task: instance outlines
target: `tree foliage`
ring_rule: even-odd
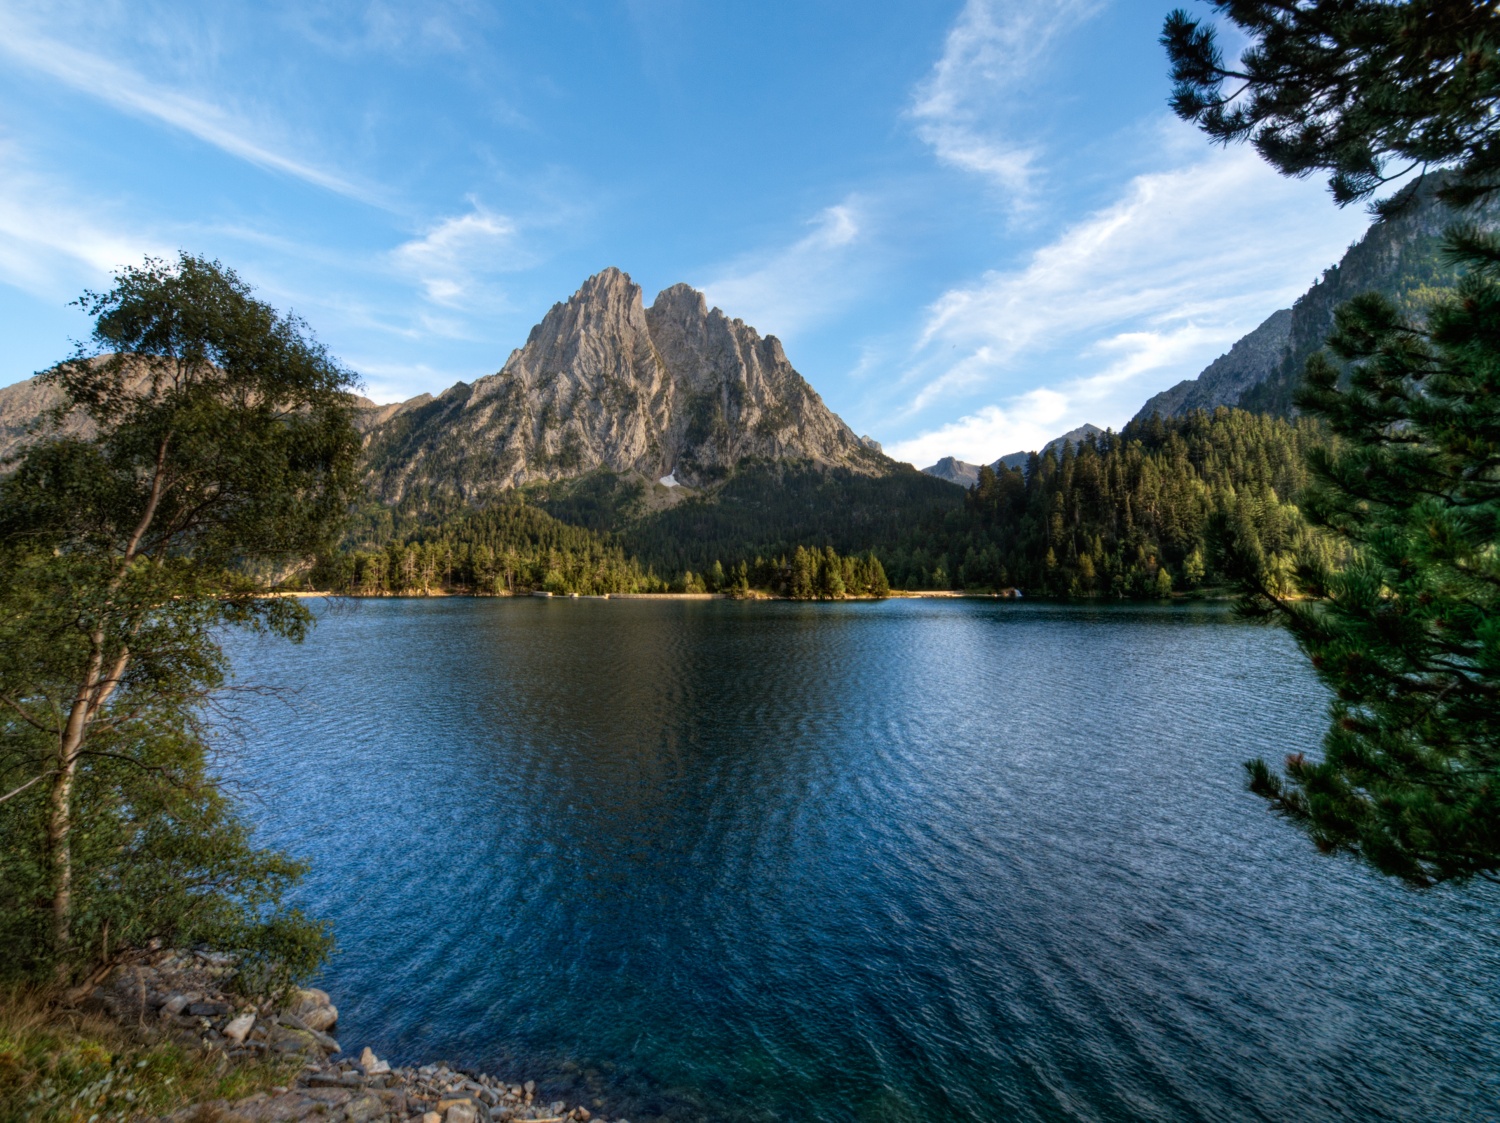
[[[503,595],[543,590],[559,593],[595,594],[640,591],[659,584],[606,535],[559,521],[534,506],[515,500],[440,520],[409,525],[378,549],[353,549],[327,554],[307,578],[314,587],[355,595],[426,595],[434,592]]]
[[[752,562],[742,558],[726,567],[719,558],[698,571],[685,569],[665,578],[628,556],[613,535],[567,524],[518,499],[433,522],[419,522],[378,549],[353,549],[326,555],[306,578],[313,587],[354,595],[427,595],[435,593],[510,595],[539,591],[587,595],[640,592],[715,593],[746,595],[753,589],[804,599],[888,595],[889,587],[878,558],[837,554],[832,548],[797,547],[790,555],[771,560],[758,556]]]
[[[1306,420],[1288,421],[1222,408],[1211,414],[1196,412],[1185,417],[1134,422],[1124,430],[1034,455],[1023,469],[983,467],[962,512],[931,519],[881,556],[896,588],[1020,589],[1030,594],[1151,598],[1227,582],[1217,563],[1217,544],[1228,527],[1253,544],[1272,571],[1290,572],[1293,554],[1308,532],[1294,499],[1307,480],[1304,452],[1325,439],[1318,425]]]
[[[1458,174],[1444,192],[1453,202],[1470,202],[1500,185],[1500,6],[1492,0],[1209,0],[1210,5],[1252,39],[1236,66],[1226,64],[1214,30],[1179,9],[1167,18],[1162,37],[1172,65],[1172,109],[1219,142],[1249,141],[1267,161],[1288,176],[1327,171],[1332,192],[1339,205],[1370,196],[1387,183],[1415,169],[1453,167]]]
[[[1310,363],[1300,405],[1322,416],[1343,440],[1336,449],[1314,449],[1311,461],[1317,479],[1305,502],[1311,519],[1353,546],[1353,561],[1338,569],[1303,558],[1299,584],[1316,602],[1293,602],[1264,585],[1249,566],[1252,611],[1280,615],[1336,695],[1322,760],[1291,756],[1280,778],[1262,760],[1249,763],[1252,788],[1305,827],[1322,849],[1356,852],[1383,871],[1420,884],[1500,870],[1500,384],[1500,244],[1493,239],[1454,237],[1453,253],[1471,269],[1454,294],[1435,300],[1422,327],[1412,326],[1389,301],[1373,294],[1343,307],[1330,348],[1353,368],[1347,385],[1341,385],[1338,366],[1321,356]]]
[[[1251,788],[1304,827],[1324,850],[1353,852],[1383,871],[1417,884],[1494,873],[1500,866],[1500,749],[1496,724],[1500,711],[1500,572],[1495,551],[1500,544],[1500,242],[1470,227],[1454,226],[1447,235],[1450,255],[1466,272],[1451,294],[1429,293],[1415,318],[1373,292],[1339,309],[1329,355],[1310,358],[1297,403],[1325,420],[1340,443],[1310,457],[1317,482],[1306,502],[1309,520],[1349,545],[1347,563],[1337,569],[1318,556],[1302,557],[1297,578],[1316,602],[1292,601],[1264,580],[1255,558],[1230,537],[1225,557],[1236,560],[1249,593],[1246,611],[1274,616],[1289,627],[1335,695],[1321,759],[1291,756],[1281,776],[1260,760],[1247,762]],[[1173,107],[1220,142],[1249,139],[1285,175],[1327,169],[1338,202],[1368,196],[1386,182],[1389,161],[1455,169],[1440,196],[1455,204],[1473,203],[1500,189],[1500,61],[1496,54],[1500,17],[1495,0],[1293,0],[1287,3],[1216,0],[1214,5],[1253,38],[1238,72],[1224,68],[1212,34],[1176,11],[1163,32],[1177,82]],[[1242,84],[1226,96],[1225,80]]]
[[[311,618],[296,601],[263,597],[265,578],[325,547],[338,534],[354,489],[358,439],[349,422],[351,377],[308,337],[303,325],[254,299],[239,278],[218,263],[187,256],[121,271],[109,292],[85,294],[79,304],[96,320],[91,344],[41,377],[63,392],[59,415],[84,419],[31,445],[0,487],[0,820],[9,857],[0,867],[0,903],[17,970],[53,961],[63,974],[142,934],[203,937],[211,928],[239,945],[280,933],[293,957],[318,954],[324,937],[273,906],[297,867],[278,856],[255,851],[207,772],[201,705],[224,685],[227,668],[215,637],[224,626],[246,626],[299,640]]]

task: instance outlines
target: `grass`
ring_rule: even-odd
[[[200,1050],[123,1027],[105,1017],[61,1009],[42,991],[0,989],[0,1123],[112,1123],[162,1115],[185,1105],[219,1099],[236,1099],[290,1083],[302,1065],[302,1058],[231,1062],[220,1053]]]

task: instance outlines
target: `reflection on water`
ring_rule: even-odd
[[[297,689],[293,708],[264,699],[245,702],[236,771],[268,798],[248,806],[267,840],[315,862],[301,902],[334,921],[342,950],[327,972],[344,1044],[407,1061],[444,1059],[544,1081],[636,1119],[816,1120],[1193,1119],[1447,1119],[1494,1115],[1500,1098],[1500,895],[1488,886],[1407,891],[1344,861],[1321,858],[1242,790],[1240,760],[1317,748],[1324,696],[1287,638],[1211,607],[1084,608],[969,601],[815,605],[558,601],[370,601],[329,615],[302,649],[236,639],[235,659],[246,680]]]

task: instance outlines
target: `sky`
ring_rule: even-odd
[[[1085,422],[1119,429],[1151,394],[1191,377],[1276,309],[1287,306],[1365,230],[1363,209],[1335,207],[1322,181],[1279,178],[1246,147],[1219,148],[1169,114],[1167,64],[1156,38],[1172,0],[758,0],[753,5],[690,0],[151,2],[0,0],[0,385],[18,381],[68,355],[90,324],[72,302],[83,290],[107,288],[113,269],[184,251],[221,259],[280,310],[296,312],[378,401],[395,401],[496,372],[550,307],[608,265],[626,270],[651,300],[660,289],[686,280],[727,313],[781,339],[792,363],[855,430],[920,467],[948,454],[976,463],[1034,447]]]

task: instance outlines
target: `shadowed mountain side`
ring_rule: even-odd
[[[922,525],[962,511],[966,494],[961,488],[901,464],[880,477],[801,461],[746,461],[736,468],[711,495],[697,496],[669,508],[651,512],[620,528],[617,537],[631,555],[665,573],[702,569],[714,562],[789,555],[799,546],[831,546],[842,555],[873,549],[885,553]],[[570,522],[578,513],[544,503],[557,516]]]

